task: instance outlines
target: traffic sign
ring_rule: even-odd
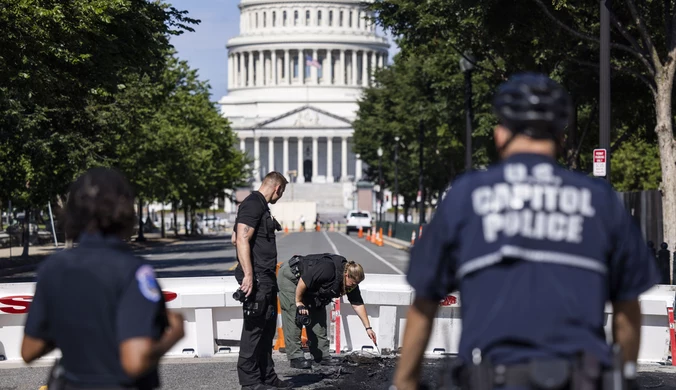
[[[606,149],[593,149],[593,175],[598,176],[605,177],[607,173],[606,174],[606,169],[607,153]]]

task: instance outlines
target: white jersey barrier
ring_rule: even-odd
[[[167,354],[175,356],[185,355],[204,357],[238,352],[240,335],[243,323],[241,304],[231,296],[239,287],[233,276],[221,277],[169,278],[159,280],[167,301],[168,308],[181,312],[185,318],[185,337]],[[405,327],[407,310],[414,297],[413,291],[402,275],[367,274],[360,286],[372,327],[376,331],[379,350],[396,350],[401,346]],[[671,353],[670,346],[670,329],[673,325],[669,320],[668,309],[674,307],[674,297],[676,286],[659,285],[640,296],[643,320],[639,358],[640,362],[666,362]],[[20,359],[20,347],[26,315],[34,290],[34,283],[0,284],[0,357],[11,361]],[[426,349],[428,353],[457,353],[461,332],[460,299],[458,294],[452,294],[443,301],[434,322],[433,333]],[[368,337],[360,320],[344,296],[341,301],[340,310],[331,319],[331,348],[335,351],[336,341],[333,335],[340,334],[340,352],[374,349],[373,343]],[[612,310],[607,304],[605,329],[609,341],[611,338]],[[59,352],[55,351],[49,356],[58,356]]]

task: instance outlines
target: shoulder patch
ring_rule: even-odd
[[[139,289],[142,295],[147,299],[152,302],[159,302],[161,297],[161,292],[158,284],[156,280],[153,268],[149,265],[141,265],[136,272],[136,279],[138,283]]]

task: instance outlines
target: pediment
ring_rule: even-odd
[[[254,127],[258,129],[293,128],[343,128],[351,126],[351,122],[347,119],[316,108],[311,106],[304,106],[258,124]]]

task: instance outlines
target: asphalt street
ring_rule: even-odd
[[[379,247],[354,234],[347,236],[342,232],[308,231],[310,232],[278,233],[278,262],[286,261],[296,254],[305,254],[331,252],[340,254],[361,264],[367,273],[394,274],[403,274],[407,271],[408,256],[406,252],[387,245]],[[135,252],[150,261],[159,278],[232,275],[237,262],[234,248],[230,241],[230,234],[224,234],[196,238],[184,239],[164,245],[154,245],[144,249],[139,249]],[[1,277],[0,283],[10,283],[34,281],[35,271],[25,271]]]

